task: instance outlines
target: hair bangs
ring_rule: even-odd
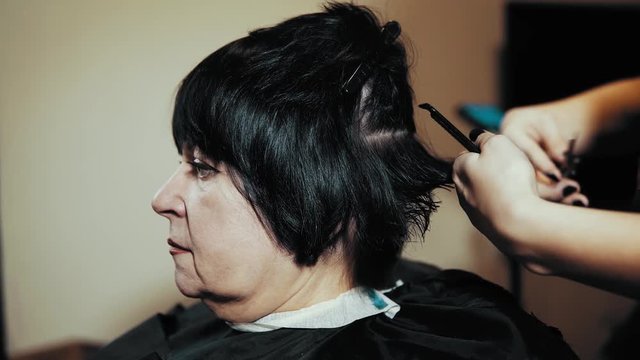
[[[239,107],[241,103],[250,104],[249,98],[241,95],[246,92],[238,81],[238,77],[229,76],[230,73],[238,73],[239,64],[235,61],[238,57],[230,53],[235,44],[239,43],[242,39],[233,42],[213,53],[205,59],[192,70],[182,82],[176,96],[172,122],[172,129],[174,142],[180,154],[185,149],[198,149],[212,160],[222,161],[234,166],[235,158],[233,151],[234,139],[238,138],[242,119],[248,119],[246,112],[247,105]]]

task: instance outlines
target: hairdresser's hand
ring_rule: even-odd
[[[589,202],[585,195],[580,193],[580,185],[572,179],[562,177],[558,164],[566,164],[565,154],[568,149],[569,139],[561,134],[575,132],[581,126],[575,118],[563,117],[563,121],[559,122],[557,117],[569,108],[568,101],[561,101],[555,103],[517,108],[508,111],[501,125],[502,134],[506,136],[524,152],[537,171],[538,186],[539,194],[543,199],[572,205],[587,206]]]
[[[525,153],[535,168],[553,181],[557,181],[563,177],[557,164],[562,165],[566,163],[565,153],[568,149],[569,139],[563,136],[555,114],[541,106],[528,106],[530,107],[515,108],[510,110],[506,113],[500,129],[501,133],[506,136]]]
[[[474,225],[504,251],[510,253],[508,235],[518,226],[517,221],[511,221],[520,211],[531,211],[536,203],[547,200],[582,206],[587,206],[588,200],[580,191],[579,184],[573,180],[563,179],[557,182],[551,182],[539,173],[537,174],[526,155],[521,151],[507,137],[484,132],[475,140],[481,149],[481,154],[467,153],[459,156],[454,163],[454,180],[461,204]]]
[[[508,240],[508,235],[515,224],[511,224],[512,214],[516,211],[528,208],[530,204],[544,200],[539,197],[535,171],[525,154],[506,137],[502,135],[495,135],[485,132],[478,136],[475,142],[481,147],[481,154],[467,152],[457,157],[453,166],[453,178],[461,205],[474,225],[491,240],[503,251],[507,253],[513,253]]]

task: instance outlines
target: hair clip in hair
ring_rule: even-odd
[[[371,71],[371,67],[367,64],[363,62],[361,62],[346,82],[342,85],[342,91],[347,94],[356,93],[362,86],[369,76]]]
[[[371,66],[364,62],[361,62],[356,68],[352,74],[344,83],[342,87],[343,93],[350,94],[356,93],[362,87],[364,83],[369,77],[372,69]],[[382,27],[380,35],[383,46],[385,48],[393,44],[400,34],[401,30],[399,23],[396,21],[389,21]]]

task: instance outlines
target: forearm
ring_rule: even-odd
[[[514,210],[508,222],[515,225],[508,226],[505,232],[514,244],[514,255],[521,260],[523,264],[534,272],[561,276],[637,298],[640,297],[640,215],[636,214],[574,207],[538,200]]]
[[[629,79],[621,80],[605,84],[564,99],[539,105],[554,115],[558,122],[569,122],[576,121],[583,124],[582,133],[595,134],[607,128],[613,127],[628,114],[640,112],[640,77]],[[564,134],[568,137],[576,134]]]

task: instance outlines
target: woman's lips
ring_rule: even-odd
[[[176,255],[190,252],[190,250],[184,247],[179,245],[169,238],[167,242],[170,247],[169,251],[171,255]]]

